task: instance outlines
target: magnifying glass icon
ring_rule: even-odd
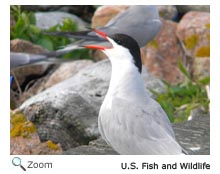
[[[12,164],[15,166],[20,166],[25,172],[26,170],[24,167],[24,166],[21,165],[21,159],[18,157],[14,157],[12,161]]]

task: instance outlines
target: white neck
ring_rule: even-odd
[[[110,83],[108,91],[104,102],[109,104],[112,100],[115,97],[120,98],[134,102],[142,100],[146,100],[146,94],[147,96],[146,91],[141,75],[138,70],[134,63],[134,60],[129,50],[128,49],[116,44],[111,38],[108,38],[111,42],[114,48],[115,49],[107,49],[103,52],[107,55],[111,62],[112,66],[112,71]]]
[[[141,100],[139,99],[144,98],[147,96],[144,97],[143,94],[147,94],[146,93],[143,81],[141,75],[138,70],[136,66],[132,62],[123,60],[124,61],[120,61],[114,62],[114,60],[111,60],[112,66],[112,71],[110,83],[108,91],[106,96],[106,100],[108,97],[110,100],[113,96],[116,97],[123,98],[127,100],[129,100],[133,102],[137,100]]]

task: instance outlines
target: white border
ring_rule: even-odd
[[[219,43],[220,39],[219,34],[219,21],[220,17],[219,14],[220,8],[217,1],[211,0],[180,0],[173,1],[167,0],[145,0],[137,1],[121,0],[113,4],[108,2],[93,0],[91,5],[98,5],[102,4],[109,5],[137,4],[172,5],[172,4],[179,5],[211,5],[211,94],[211,156],[129,156],[112,156],[108,155],[104,156],[48,156],[50,155],[42,156],[21,156],[23,161],[22,164],[25,165],[28,160],[47,162],[52,160],[54,168],[50,170],[37,169],[28,170],[27,173],[52,173],[54,174],[63,172],[72,173],[111,173],[169,173],[188,173],[198,174],[206,173],[204,174],[218,173],[220,165],[218,165],[219,157],[219,149],[220,145],[219,134],[220,115],[219,113],[220,97],[219,93],[220,89],[219,75],[220,77],[219,58],[220,60],[219,51]],[[0,74],[0,97],[1,101],[0,118],[1,145],[0,146],[0,168],[3,173],[19,174],[20,173],[25,173],[17,167],[12,166],[11,161],[13,157],[9,155],[10,151],[9,136],[9,100],[10,96],[9,91],[9,58],[10,44],[9,39],[10,35],[9,31],[10,15],[9,5],[18,4],[34,5],[38,4],[45,5],[58,5],[62,4],[71,5],[88,5],[92,2],[83,0],[74,2],[74,0],[51,1],[39,0],[11,0],[7,2],[2,1],[0,6],[1,30],[1,39]],[[211,164],[211,170],[194,170],[190,171],[178,170],[131,170],[129,171],[120,169],[121,162],[135,162],[139,164],[143,162],[155,162],[159,164],[163,163],[167,163],[182,162],[180,161],[191,162],[206,162]]]
[[[137,1],[129,0],[112,1],[104,0],[106,1],[100,0],[91,0],[93,1],[86,0],[82,0],[78,1],[74,0],[63,0],[61,1],[57,0],[53,1],[37,0],[33,1],[25,0],[9,0],[9,4],[14,5],[12,4],[21,5],[175,5],[207,5],[211,4],[210,1],[211,0],[200,0],[199,2],[196,0],[175,0],[175,4],[173,1],[167,0],[135,0]]]

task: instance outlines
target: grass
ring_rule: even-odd
[[[182,63],[179,63],[179,67],[180,71],[184,74],[185,78],[185,82],[181,84],[173,85],[167,82],[164,82],[166,86],[166,92],[161,94],[151,90],[156,96],[156,99],[160,104],[167,114],[171,122],[181,122],[187,120],[188,118],[191,114],[192,110],[197,108],[201,109],[205,112],[209,112],[209,99],[207,95],[206,86],[209,85],[210,79],[210,77],[206,77],[202,79],[193,80],[192,78],[185,68]]]

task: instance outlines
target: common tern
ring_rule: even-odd
[[[108,56],[112,66],[112,71],[111,78],[108,90],[100,109],[98,119],[99,130],[101,135],[110,146],[120,154],[131,155],[178,155],[186,153],[176,140],[172,126],[166,114],[158,103],[149,96],[146,91],[141,75],[142,66],[141,61],[140,48],[137,42],[130,36],[123,34],[106,35],[103,31],[94,30],[98,38],[103,38],[102,42],[96,41],[97,44],[84,44],[83,47],[100,50]],[[87,35],[82,35],[81,37],[86,41]],[[110,44],[98,44],[99,43],[103,43],[103,39]]]
[[[112,35],[117,33],[121,33],[129,36],[136,40],[139,46],[139,47],[143,47],[157,35],[161,28],[162,23],[161,23],[158,11],[157,6],[153,5],[131,5],[128,9],[123,12],[120,13],[113,18],[103,27],[98,27],[97,29],[107,34],[108,35]],[[45,32],[45,34],[53,35],[58,36],[66,36],[64,37],[79,39],[83,32],[88,36],[88,38],[97,34],[92,30],[86,30],[88,31],[78,32]],[[78,48],[75,43],[69,45],[64,48],[65,50],[61,49],[57,51],[63,51],[64,54],[66,50],[67,51],[71,51],[73,50],[78,49]]]

